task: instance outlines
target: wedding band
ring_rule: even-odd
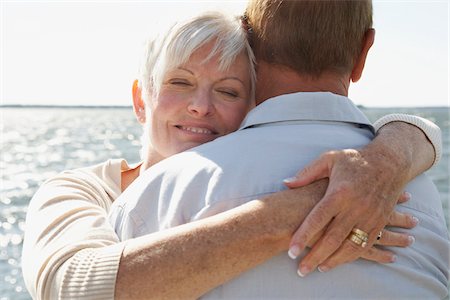
[[[368,233],[365,232],[357,228],[355,228],[351,231],[354,233],[359,236],[362,240],[367,241],[369,236]]]
[[[358,235],[351,233],[348,237],[348,239],[358,245],[358,246],[362,244],[363,242],[363,241]]]
[[[354,228],[349,236],[349,238],[350,240],[358,245],[361,245],[363,248],[367,246],[368,239],[369,237],[367,233],[357,228]]]
[[[380,231],[377,236],[377,241],[379,241],[382,237],[383,232],[381,231]]]

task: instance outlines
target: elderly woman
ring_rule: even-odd
[[[290,237],[312,206],[324,192],[311,186],[304,189],[284,191],[210,218],[144,237],[120,242],[107,218],[112,203],[143,171],[169,156],[207,142],[236,130],[248,111],[254,106],[253,100],[255,81],[253,55],[239,20],[226,17],[220,14],[206,14],[177,25],[159,39],[149,45],[143,67],[141,80],[133,84],[133,105],[137,120],[144,126],[142,163],[132,167],[124,160],[111,160],[96,166],[64,172],[45,182],[31,201],[27,217],[22,266],[27,287],[33,297],[39,299],[76,298],[96,299],[132,297],[149,298],[186,298],[197,297],[227,280],[286,249]],[[386,231],[379,244],[405,246],[409,244],[408,235]],[[382,263],[392,261],[393,253],[372,248],[362,256]],[[391,226],[414,227],[414,217],[393,212]],[[420,153],[427,152],[424,159],[431,165],[433,160],[428,143],[424,141],[424,147],[414,149]],[[311,201],[296,201],[296,197],[304,197],[308,193],[316,193]],[[272,228],[273,237],[282,232],[283,238],[272,238],[266,228]],[[138,283],[139,289],[131,291],[128,287],[132,283]],[[177,256],[181,247],[187,256]],[[206,253],[209,260],[205,263]]]

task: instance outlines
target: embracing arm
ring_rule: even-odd
[[[22,264],[24,277],[28,288],[34,299],[73,298],[152,298],[195,298],[246,270],[287,249],[290,237],[308,212],[323,195],[327,183],[321,182],[305,188],[280,192],[215,216],[158,233],[120,243],[107,219],[107,215],[111,201],[103,187],[95,183],[95,178],[82,174],[60,175],[45,183],[31,201],[28,213]]]
[[[115,295],[116,299],[195,299],[221,284],[262,263],[288,248],[290,238],[312,208],[323,196],[329,181],[323,179],[300,189],[281,191],[210,217],[126,241],[117,276]],[[407,235],[386,232],[386,236],[391,237],[386,245],[399,246],[406,246]],[[390,256],[389,252],[372,249],[365,258],[388,263]],[[411,228],[410,215],[394,213],[396,219],[391,225]]]
[[[326,182],[320,182],[304,189],[281,192],[274,196],[267,197],[262,201],[256,200],[219,215],[165,231],[126,241],[120,243],[107,219],[107,215],[111,201],[105,190],[106,186],[99,186],[94,177],[81,173],[65,173],[47,181],[39,190],[31,201],[27,217],[22,263],[24,277],[27,287],[34,299],[75,298],[79,299],[146,298],[196,298],[213,288],[288,248],[290,236],[313,205],[322,197],[325,190]]]
[[[324,180],[298,191],[290,190],[278,193],[260,200],[255,200],[223,213],[204,219],[172,228],[167,230],[126,241],[118,273],[115,294],[117,299],[162,298],[167,299],[188,298],[197,298],[214,287],[261,263],[282,251],[287,250],[290,237],[311,208],[323,195],[326,185]]]
[[[291,242],[291,251],[294,257],[305,248],[314,235],[328,226],[327,231],[309,253],[302,260],[299,267],[304,276],[319,266],[323,272],[353,259],[366,250],[345,239],[353,228],[359,228],[369,234],[369,246],[374,241],[378,233],[386,224],[398,198],[407,182],[428,169],[440,159],[441,141],[440,129],[430,121],[417,117],[399,114],[391,116],[387,116],[376,122],[379,128],[376,138],[368,145],[360,150],[353,150],[333,151],[323,155],[288,182],[290,188],[302,186],[321,178],[330,177],[330,184],[323,199],[319,203],[310,213],[294,236]]]

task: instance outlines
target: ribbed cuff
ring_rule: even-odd
[[[71,258],[64,273],[64,277],[61,286],[60,294],[60,299],[114,299],[114,295],[116,279],[121,256],[123,251],[124,246],[123,242],[118,244],[102,248],[92,248],[81,250]]]
[[[399,121],[407,123],[415,126],[422,130],[427,137],[430,141],[434,148],[435,154],[434,161],[432,167],[437,164],[440,160],[442,155],[442,142],[441,131],[439,127],[435,124],[427,119],[416,116],[405,114],[390,114],[383,117],[376,121],[373,125],[376,131],[377,131],[383,126],[389,123]]]

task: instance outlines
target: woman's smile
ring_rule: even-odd
[[[178,135],[180,139],[186,142],[191,142],[200,144],[203,143],[208,142],[216,138],[221,135],[214,127],[208,124],[182,123],[184,124],[178,124],[174,126]]]

